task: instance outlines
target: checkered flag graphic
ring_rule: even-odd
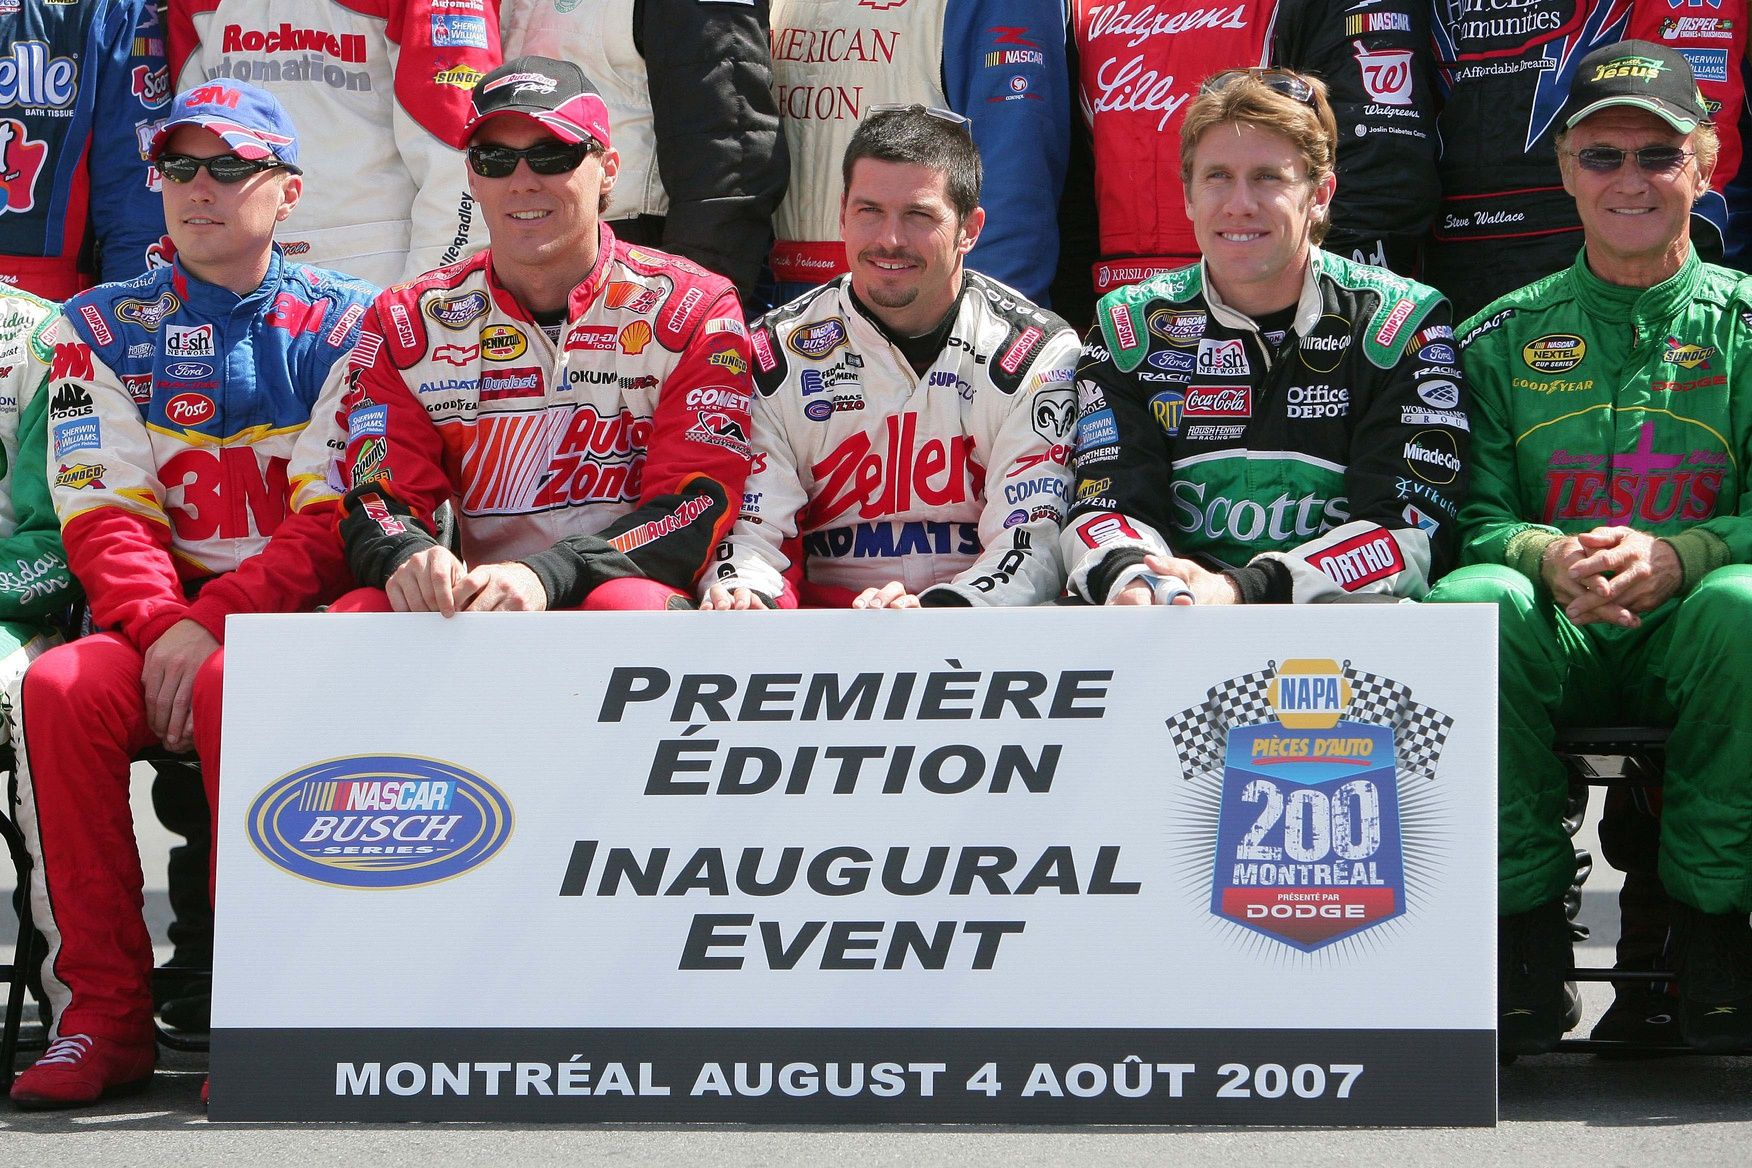
[[[1204,703],[1180,712],[1166,722],[1187,777],[1220,767],[1230,726],[1255,724],[1272,720],[1275,714],[1266,696],[1267,688],[1275,674],[1268,669],[1230,679],[1210,689]]]
[[[1394,727],[1401,766],[1433,779],[1440,755],[1453,724],[1451,717],[1413,700],[1410,688],[1402,683],[1346,666],[1344,673],[1353,693],[1348,716],[1356,721]]]

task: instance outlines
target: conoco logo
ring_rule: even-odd
[[[1192,387],[1187,392],[1182,412],[1185,417],[1248,417],[1251,413],[1251,386],[1210,388]]]
[[[211,399],[203,395],[191,392],[176,395],[166,403],[165,412],[168,420],[181,425],[192,426],[201,424],[211,419],[216,411],[214,403]]]

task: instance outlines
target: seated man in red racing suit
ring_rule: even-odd
[[[343,405],[351,480],[341,526],[349,562],[366,590],[344,599],[342,610],[455,611],[690,607],[695,582],[733,516],[748,469],[748,340],[738,299],[729,282],[677,257],[620,243],[599,217],[619,168],[603,101],[577,65],[528,55],[490,72],[475,86],[468,136],[469,185],[491,236],[487,251],[381,294],[371,310]],[[432,512],[448,501],[456,510],[461,558],[430,534]]]
[[[1064,581],[1056,541],[1069,495],[1068,455],[1075,414],[1070,385],[1080,348],[1074,331],[1012,289],[962,266],[982,227],[980,156],[963,119],[917,105],[873,114],[858,127],[844,155],[840,225],[849,272],[761,318],[752,329],[758,393],[753,409],[756,460],[737,524],[718,552],[714,579],[702,582],[705,609],[788,607],[804,604],[866,608],[1038,604],[1056,597]]]
[[[151,145],[176,262],[126,283],[105,284],[70,299],[56,328],[49,386],[49,472],[70,566],[84,586],[99,633],[51,650],[30,666],[14,701],[20,820],[40,875],[32,886],[32,912],[48,943],[42,978],[54,1016],[47,1053],[13,1083],[10,1097],[24,1108],[74,1107],[149,1078],[156,1058],[149,979],[153,949],[140,913],[142,876],[129,813],[129,760],[151,744],[199,752],[210,806],[217,807],[222,645],[227,614],[302,610],[338,596],[349,582],[334,530],[336,492],[327,482],[339,443],[309,421],[334,413],[316,406],[321,393],[336,396],[372,290],[359,280],[285,261],[272,236],[301,195],[296,135],[278,100],[251,85],[217,79],[181,95]]]

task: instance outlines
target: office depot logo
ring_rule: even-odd
[[[514,814],[503,794],[481,777],[446,761],[399,755],[362,755],[324,761],[286,775],[259,794],[250,808],[248,826],[251,843],[272,864],[298,877],[341,887],[375,889],[422,886],[458,876],[488,861],[510,839]]]

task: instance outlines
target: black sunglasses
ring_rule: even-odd
[[[1274,92],[1306,105],[1314,105],[1314,91],[1305,78],[1291,71],[1278,68],[1262,68],[1256,67],[1226,70],[1213,75],[1204,81],[1199,89],[1201,93],[1217,92],[1230,86],[1243,77],[1250,77]]]
[[[1612,173],[1618,171],[1627,157],[1632,157],[1640,170],[1646,173],[1669,173],[1678,169],[1693,156],[1693,152],[1672,146],[1650,146],[1631,151],[1615,147],[1593,146],[1574,151],[1573,155],[1583,168],[1598,173]]]
[[[239,183],[260,172],[283,168],[293,174],[301,173],[298,167],[272,159],[247,159],[235,154],[223,154],[210,157],[197,157],[181,154],[163,154],[154,163],[164,178],[179,184],[191,182],[204,167],[216,182],[227,185]]]
[[[575,170],[592,151],[593,142],[571,144],[555,141],[545,141],[524,149],[517,149],[500,145],[471,145],[467,150],[469,165],[476,175],[487,178],[504,178],[513,174],[520,159],[526,162],[536,175],[559,175]]]

